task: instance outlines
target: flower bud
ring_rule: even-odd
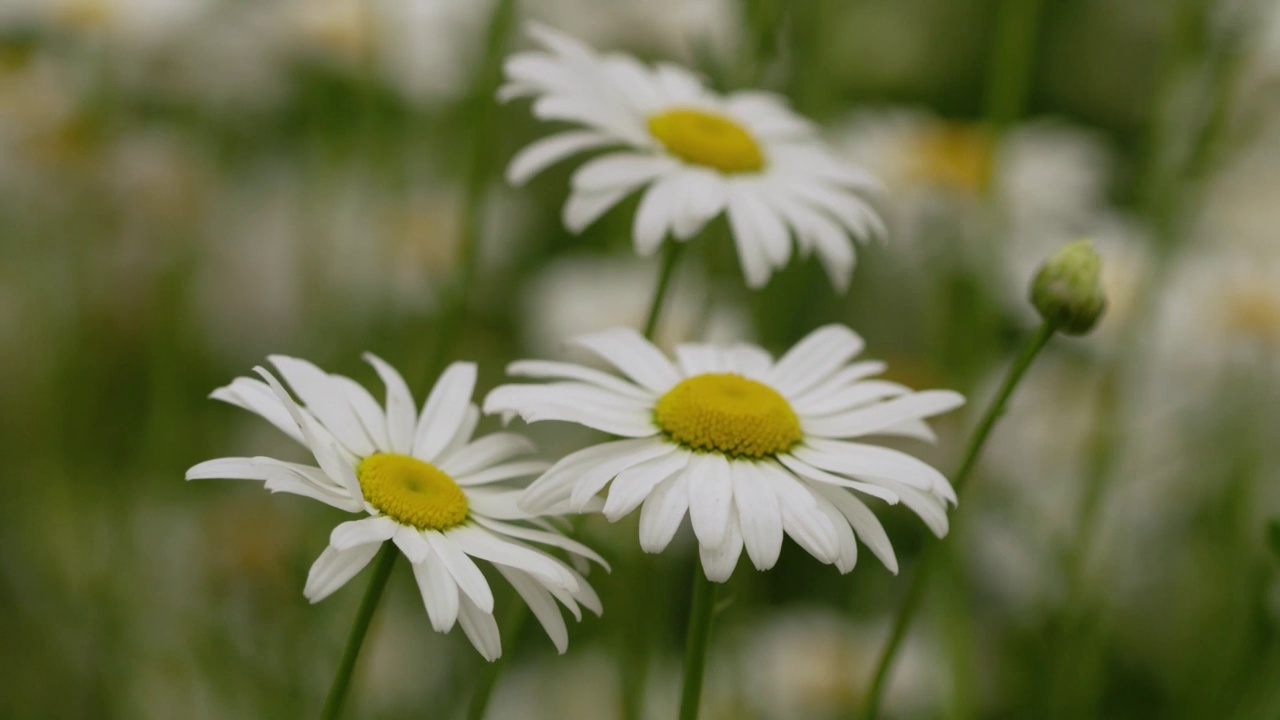
[[[1088,240],[1081,240],[1066,245],[1042,265],[1031,287],[1031,301],[1045,321],[1053,325],[1056,330],[1069,335],[1084,335],[1095,326],[1105,310],[1107,302],[1101,283],[1101,259]]]

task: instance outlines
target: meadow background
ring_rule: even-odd
[[[628,244],[632,201],[577,237],[558,222],[571,163],[515,191],[501,177],[513,152],[550,129],[491,96],[500,54],[529,45],[521,27],[536,19],[603,48],[689,64],[719,88],[768,87],[820,123],[833,149],[881,176],[892,241],[863,250],[848,295],[834,294],[814,261],[794,262],[758,294],[744,290],[732,247],[707,242],[681,271],[659,339],[750,339],[778,351],[824,322],[848,322],[907,385],[960,389],[972,402],[939,425],[940,444],[925,457],[950,473],[973,421],[1036,319],[1024,296],[1037,263],[1067,241],[1091,236],[1103,258],[1111,310],[1092,336],[1054,341],[1022,385],[967,492],[885,704],[890,718],[1280,718],[1280,241],[1280,8],[1266,0],[649,0],[524,0],[496,26],[492,0],[5,0],[0,3],[0,571],[0,716],[8,718],[270,718],[315,716],[336,666],[364,578],[315,607],[302,598],[303,579],[338,515],[333,509],[247,484],[184,483],[186,467],[219,455],[302,455],[266,423],[205,396],[273,353],[293,354],[375,385],[359,353],[372,350],[403,370],[419,397],[430,387],[438,325],[456,303],[460,236],[478,238],[477,285],[453,355],[479,361],[481,391],[497,385],[511,359],[564,356],[566,337],[642,320],[658,263],[635,258]],[[789,545],[771,573],[738,568],[714,628],[704,718],[854,718],[920,548],[936,541],[904,508],[880,508],[903,568],[896,579],[869,555],[846,577]],[[669,718],[675,711],[692,545],[687,537],[658,558],[638,553],[634,517],[613,527],[597,517],[578,524],[579,535],[614,563],[613,575],[592,574],[606,613],[571,627],[570,652],[560,657],[535,625],[512,629],[489,718]],[[404,567],[397,569],[367,645],[349,717],[460,717],[485,664],[459,634],[434,634]],[[534,427],[550,457],[591,439],[575,429]]]

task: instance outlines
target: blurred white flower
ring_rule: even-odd
[[[1269,253],[1203,246],[1191,247],[1179,256],[1162,291],[1157,320],[1155,361],[1179,380],[1180,393],[1191,394],[1195,388],[1205,391],[1236,373],[1247,373],[1261,382],[1276,383],[1280,378],[1275,368],[1280,355],[1280,246]]]
[[[742,648],[730,661],[749,708],[762,720],[808,720],[845,717],[860,709],[865,696],[864,684],[871,678],[888,626],[856,623],[830,609],[788,609],[754,624],[738,638]],[[890,716],[916,716],[938,710],[944,696],[943,677],[936,671],[941,661],[917,632],[908,636],[888,686],[884,704]]]
[[[595,0],[535,0],[528,3],[527,13],[533,19],[581,38],[598,47],[628,47],[691,63],[700,58],[706,50],[716,57],[727,58],[740,41],[738,30],[742,22],[737,16],[739,5],[729,0],[651,0],[645,3],[612,3]]]
[[[195,25],[213,5],[213,0],[45,0],[37,5],[43,13],[38,22],[46,23],[56,29],[85,35],[93,39],[105,41],[116,51],[138,52],[171,43]]]
[[[884,224],[862,196],[879,185],[875,178],[858,168],[838,161],[820,144],[814,124],[795,113],[781,96],[755,90],[717,95],[694,73],[670,63],[648,66],[630,56],[615,53],[601,54],[576,39],[537,25],[529,31],[544,50],[516,53],[505,62],[507,84],[498,91],[500,99],[532,98],[535,118],[564,121],[577,126],[532,143],[513,158],[506,173],[510,184],[519,185],[556,163],[588,151],[614,149],[587,161],[572,175],[570,196],[564,207],[564,225],[577,234],[630,195],[643,190],[633,221],[632,240],[639,256],[653,255],[669,236],[671,242],[687,242],[720,215],[726,217],[748,287],[764,287],[774,271],[786,266],[793,255],[792,235],[799,253],[816,255],[836,290],[845,291],[855,264],[854,242],[885,235]]]
[[[355,73],[371,72],[413,104],[426,105],[458,97],[473,79],[484,48],[485,31],[493,9],[493,0],[294,0],[287,5],[287,18],[292,30],[292,51],[305,59],[330,63]]]
[[[658,271],[656,261],[628,257],[606,256],[568,256],[552,261],[531,279],[523,292],[521,333],[525,346],[539,355],[558,355],[566,349],[573,338],[613,327],[642,327],[651,300]],[[696,266],[689,264],[676,273],[659,325],[656,342],[661,347],[672,350],[679,342],[700,341],[725,343],[749,338],[751,322],[745,311],[737,305],[714,303],[714,289],[709,289]]]

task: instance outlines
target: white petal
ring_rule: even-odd
[[[813,556],[822,562],[829,564],[835,562],[839,554],[839,535],[829,519],[818,508],[812,491],[797,478],[778,466],[768,463],[759,463],[758,467],[764,471],[764,476],[769,479],[781,507],[784,531]]]
[[[684,169],[678,198],[682,203],[682,211],[675,214],[673,233],[677,239],[687,240],[693,237],[704,228],[706,223],[726,209],[728,193],[724,180],[717,173],[703,168],[690,167]]]
[[[530,360],[522,360],[510,364],[506,369],[508,375],[544,379],[564,379],[582,381],[641,401],[650,402],[654,399],[654,394],[650,391],[639,387],[608,373],[577,364],[550,361]]]
[[[687,377],[709,373],[723,373],[730,370],[726,354],[717,347],[709,344],[681,344],[676,347],[677,362],[681,372]]]
[[[306,444],[303,434],[289,413],[266,384],[260,380],[242,377],[234,380],[230,385],[214,390],[209,397],[243,408],[259,415],[300,443]]]
[[[386,386],[386,413],[390,450],[395,453],[408,454],[412,453],[415,422],[415,412],[413,399],[408,387],[403,378],[396,370],[384,361],[371,353],[364,353],[364,359],[372,365]]]
[[[609,154],[590,160],[576,171],[571,178],[571,187],[576,191],[596,192],[624,187],[630,188],[649,181],[677,167],[678,163],[674,160],[666,157],[624,151]]]
[[[855,384],[822,397],[815,397],[805,402],[793,401],[792,406],[801,417],[835,414],[865,406],[871,403],[911,393],[911,389],[900,384],[881,380],[870,380]]]
[[[925,420],[910,420],[895,426],[877,431],[875,435],[903,437],[920,440],[929,443],[937,443],[937,436]]]
[[[384,410],[366,388],[348,377],[337,375],[331,375],[334,387],[345,395],[346,400],[359,419],[367,435],[378,449],[385,450],[390,448],[390,442],[387,432],[387,422]]]
[[[646,553],[661,553],[670,542],[680,525],[688,508],[687,470],[676,474],[658,484],[644,502],[642,507],[639,527],[641,547]]]
[[[777,457],[778,461],[788,469],[798,476],[807,480],[835,485],[858,491],[883,500],[891,504],[897,504],[900,500],[898,495],[878,484],[860,481],[834,475],[809,465],[793,455],[785,453]]]
[[[273,355],[268,357],[294,392],[323,425],[349,450],[357,456],[366,456],[373,453],[376,449],[355,411],[346,400],[346,393],[338,388],[329,375],[308,361],[280,355]]]
[[[610,330],[577,338],[575,343],[588,349],[616,367],[641,385],[656,393],[664,393],[681,380],[675,368],[661,351],[636,331],[629,328],[615,328]]]
[[[479,407],[474,403],[469,403],[456,432],[447,445],[438,454],[436,459],[441,462],[455,453],[467,444],[471,439],[479,422],[481,415]]]
[[[568,649],[568,632],[562,615],[550,593],[531,577],[521,571],[498,566],[498,570],[509,582],[529,607],[552,641],[560,655]]]
[[[633,222],[633,240],[636,252],[640,257],[648,257],[655,253],[672,225],[680,199],[676,193],[680,184],[679,173],[671,173],[655,181],[644,194],[638,207]]]
[[[401,525],[397,529],[393,537],[393,541],[409,561],[415,565],[424,562],[431,553],[430,545],[425,539],[420,531],[415,528]]]
[[[582,543],[555,532],[539,530],[502,522],[482,517],[476,517],[475,521],[480,525],[498,534],[510,536],[523,540],[559,548],[597,563],[606,570],[610,570],[610,565],[597,553]]]
[[[562,211],[562,222],[568,230],[576,234],[581,232],[611,208],[636,189],[636,185],[591,192],[583,191],[575,191],[571,193]]]
[[[370,543],[380,543],[392,538],[401,526],[389,517],[369,517],[363,519],[345,522],[335,527],[331,533],[330,540],[330,546],[339,551],[344,551],[362,545]]]
[[[914,393],[870,406],[821,418],[806,419],[804,423],[805,433],[825,437],[838,438],[859,437],[897,426],[907,421],[930,417],[947,412],[964,404],[964,396],[952,391],[932,390]]]
[[[466,635],[473,645],[487,661],[494,662],[501,654],[501,640],[497,624],[492,615],[492,608],[486,610],[463,594],[460,598],[458,620]]]
[[[541,477],[529,485],[521,497],[520,506],[532,512],[540,512],[557,503],[569,499],[573,487],[580,482],[595,483],[601,477],[610,479],[630,467],[671,452],[672,445],[660,439],[641,438],[637,439],[614,441],[586,448],[569,455],[559,461]]]
[[[760,348],[745,344],[738,344],[721,350],[722,354],[727,362],[729,370],[751,378],[758,378],[764,375],[773,364],[773,358],[769,353]]]
[[[340,588],[363,569],[378,551],[380,543],[366,543],[344,551],[331,547],[326,548],[312,566],[309,572],[304,589],[304,596],[312,603],[319,602]]]
[[[658,484],[686,467],[693,454],[683,450],[677,451],[657,457],[635,465],[619,473],[610,486],[603,513],[610,522],[615,522],[635,510]]]
[[[483,612],[491,612],[493,608],[493,598],[491,590],[485,578],[474,562],[445,535],[437,531],[426,531],[424,535],[434,553],[433,557],[438,557],[458,585],[463,594],[470,598]]]
[[[839,537],[839,551],[834,563],[841,574],[847,574],[856,567],[858,552],[854,533],[849,524],[834,505],[822,495],[815,493],[814,495],[818,508],[828,519]]]
[[[811,438],[805,444],[794,449],[823,463],[825,468],[838,473],[881,479],[893,480],[927,492],[934,492],[944,496],[952,494],[948,480],[940,471],[915,457],[895,449],[859,443]]]
[[[831,502],[849,522],[861,540],[894,575],[898,574],[898,565],[895,553],[886,532],[880,522],[869,508],[852,494],[842,489],[833,486],[810,483],[811,489]]]
[[[423,562],[412,565],[415,578],[432,626],[438,632],[448,632],[454,625],[458,616],[459,602],[459,593],[457,585],[439,558],[432,553]]]
[[[812,388],[792,399],[793,405],[808,404],[821,400],[859,382],[864,379],[884,372],[887,367],[886,363],[879,361],[861,361],[846,366]]]
[[[758,289],[766,285],[772,273],[772,269],[764,249],[764,241],[754,223],[754,213],[750,206],[753,200],[730,186],[728,201],[728,220],[748,288]]]
[[[818,328],[801,340],[781,357],[768,376],[770,384],[788,397],[796,396],[828,378],[862,350],[865,344],[859,335],[843,325],[833,324]]]
[[[768,480],[762,476],[755,463],[748,461],[732,461],[731,466],[735,485],[734,500],[741,531],[747,552],[756,568],[760,570],[768,570],[775,565],[780,553],[783,537],[782,519],[779,504]]]
[[[689,478],[688,484],[689,498],[689,514],[695,534],[702,545],[713,548],[718,547],[726,541],[733,507],[733,488],[728,459],[717,453],[694,454],[685,473]]]
[[[515,412],[527,423],[546,421],[558,421],[573,422],[608,433],[628,437],[642,437],[658,434],[658,427],[653,423],[651,403],[644,403],[586,383],[561,382],[557,383],[501,386],[492,391],[485,399],[485,412]]]
[[[570,507],[576,512],[582,511],[588,501],[594,497],[612,479],[625,470],[632,468],[641,463],[680,453],[678,446],[668,443],[656,443],[652,445],[646,445],[627,455],[614,456],[606,463],[601,463],[589,468],[585,468],[575,483],[570,496]]]
[[[259,373],[279,402],[287,411],[302,434],[304,441],[327,476],[340,482],[347,490],[353,498],[362,496],[353,468],[353,459],[350,454],[339,450],[336,439],[308,412],[298,406],[276,378],[264,368],[255,366],[255,371]]]
[[[731,513],[725,540],[718,547],[709,547],[700,544],[700,557],[704,572],[710,581],[723,583],[729,579],[739,560],[744,544],[736,515]]]
[[[461,486],[465,487],[476,486],[528,476],[540,475],[551,467],[551,463],[545,461],[527,460],[494,466],[482,471],[462,476],[450,476]]]
[[[514,433],[499,432],[486,435],[448,455],[440,458],[437,466],[452,477],[462,477],[479,471],[518,456],[536,452],[536,446],[525,436]]]
[[[413,456],[429,462],[435,459],[457,433],[470,403],[476,380],[477,371],[475,363],[463,362],[454,362],[444,371],[430,393],[418,420],[413,445]]]
[[[583,131],[579,130],[560,133],[537,141],[522,150],[513,158],[506,171],[507,182],[515,186],[519,186],[548,167],[580,152],[605,146],[615,143],[613,139],[594,131]]]
[[[464,525],[446,531],[446,537],[468,556],[479,558],[498,565],[504,565],[522,570],[536,577],[544,584],[561,586],[570,591],[576,588],[576,580],[548,556],[540,552],[501,538],[490,531],[476,526]]]

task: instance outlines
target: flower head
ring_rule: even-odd
[[[211,396],[256,413],[305,446],[315,457],[314,467],[263,457],[221,458],[200,463],[187,472],[187,479],[227,478],[263,481],[268,490],[302,495],[365,517],[339,524],[331,534],[330,543],[311,568],[303,594],[314,603],[336,591],[368,564],[384,541],[391,540],[410,562],[432,624],[437,631],[448,632],[457,622],[483,657],[493,661],[501,651],[491,589],[474,559],[489,561],[527,602],[561,652],[567,648],[567,628],[555,604],[558,600],[580,619],[579,603],[599,613],[599,600],[584,578],[566,563],[529,543],[565,550],[577,564],[585,558],[604,564],[602,559],[588,548],[551,530],[540,516],[517,507],[520,490],[504,483],[544,471],[546,463],[519,458],[535,450],[527,438],[509,432],[472,439],[480,411],[471,401],[476,375],[475,364],[455,363],[443,373],[419,414],[404,379],[392,367],[373,355],[366,356],[388,388],[385,408],[352,379],[327,373],[307,361],[279,355],[269,359],[297,397],[297,402],[269,370],[256,368],[261,379],[241,377]]]
[[[599,53],[575,39],[535,25],[530,34],[548,50],[516,54],[505,63],[508,83],[500,91],[501,99],[534,96],[533,112],[539,119],[565,121],[583,126],[542,139],[519,152],[507,170],[508,181],[518,185],[555,163],[587,150],[619,148],[586,163],[575,172],[563,219],[567,228],[578,233],[627,196],[646,187],[633,221],[633,240],[638,254],[652,255],[669,233],[677,242],[691,239],[712,219],[725,213],[748,285],[761,288],[775,269],[784,267],[792,256],[792,235],[801,253],[816,252],[834,287],[846,289],[855,261],[852,239],[885,234],[881,219],[857,193],[879,185],[871,175],[835,160],[819,143],[813,124],[793,112],[782,98],[757,90],[720,95],[706,88],[698,76],[673,64],[648,67],[628,55]]]
[[[936,469],[904,452],[858,441],[869,436],[934,437],[924,419],[958,407],[964,398],[951,391],[914,392],[899,384],[871,378],[886,369],[879,361],[850,362],[864,345],[850,329],[833,324],[814,331],[778,360],[756,346],[680,345],[674,362],[633,330],[617,329],[581,338],[577,342],[617,368],[623,377],[579,365],[545,361],[519,361],[508,367],[509,374],[555,381],[541,384],[511,384],[494,389],[485,400],[484,411],[520,416],[528,422],[560,419],[623,437],[567,455],[527,488],[519,504],[529,510],[564,507],[584,511],[601,491],[608,492],[602,511],[613,522],[640,507],[640,543],[647,552],[662,552],[688,514],[699,543],[704,570],[710,579],[724,582],[731,574],[744,548],[757,569],[770,569],[778,559],[784,532],[820,560],[848,573],[857,561],[856,535],[894,572],[897,567],[893,549],[879,521],[859,496],[906,504],[940,537],[948,531],[947,504],[956,501],[952,487]]]

